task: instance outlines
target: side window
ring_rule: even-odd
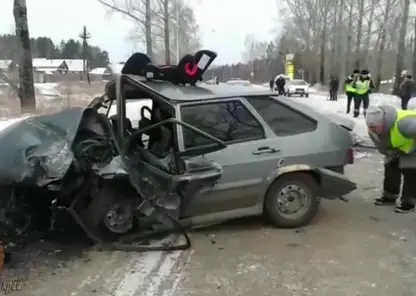
[[[181,107],[181,116],[183,121],[227,143],[238,142],[260,139],[264,137],[264,131],[262,126],[248,109],[243,105],[241,101],[235,100],[234,101],[216,102]],[[195,135],[191,130],[183,129],[184,142],[185,148],[189,148],[211,144],[211,140]]]
[[[247,100],[256,110],[260,114],[264,120],[271,128],[277,136],[286,136],[300,134],[310,132],[315,130],[317,126],[317,122],[298,111],[295,110],[277,101],[271,97],[246,97]]]

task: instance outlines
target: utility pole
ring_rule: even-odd
[[[180,51],[180,28],[179,24],[180,16],[180,3],[177,3],[176,6],[176,17],[177,21],[176,26],[176,56],[177,64],[179,64],[180,56],[179,57]]]
[[[84,78],[86,73],[87,77],[88,83],[91,83],[89,74],[88,65],[87,54],[88,44],[87,40],[91,38],[90,32],[89,34],[87,31],[87,29],[85,25],[83,27],[83,31],[81,32],[79,36],[82,40],[82,44],[83,52],[82,50],[83,64],[83,76]]]

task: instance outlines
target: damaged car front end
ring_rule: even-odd
[[[203,150],[192,152],[194,156],[220,150],[227,147],[222,141],[198,129],[175,118],[175,109],[159,94],[151,93],[126,75],[122,75],[107,85],[105,94],[97,98],[86,108],[72,108],[53,114],[33,117],[20,121],[0,132],[0,148],[3,160],[0,166],[0,182],[2,193],[0,200],[0,231],[4,241],[24,237],[31,232],[46,233],[53,228],[59,211],[67,211],[91,239],[107,248],[123,250],[172,250],[188,248],[191,244],[183,228],[187,225],[179,222],[193,198],[199,191],[212,187],[222,174],[221,165],[202,158],[190,158],[178,149],[175,134],[178,125],[210,140],[213,144]],[[126,100],[133,98],[138,99],[152,99],[151,118],[134,128],[126,115]],[[153,246],[143,245],[142,241],[157,234],[180,232],[186,236],[186,243]],[[109,110],[114,104],[117,110],[115,115],[109,116]]]

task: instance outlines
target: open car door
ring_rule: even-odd
[[[191,129],[195,133],[212,141],[212,145],[201,151],[194,151],[192,155],[198,155],[223,149],[227,146],[220,140],[190,125],[176,119],[170,118],[134,132],[130,136],[125,150],[120,154],[122,163],[129,177],[131,182],[143,200],[138,209],[144,213],[148,213],[151,208],[162,208],[171,212],[172,216],[180,217],[194,197],[200,190],[213,185],[222,176],[222,167],[217,163],[204,159],[185,159],[184,154],[172,148],[169,153],[163,156],[159,156],[152,153],[151,147],[145,148],[140,145],[136,145],[138,139],[145,133],[153,129],[163,129],[170,125],[179,125],[183,128]]]

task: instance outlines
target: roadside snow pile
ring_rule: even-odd
[[[308,98],[289,98],[291,99],[305,104],[313,108],[322,113],[326,114],[337,115],[337,116],[347,118],[353,121],[355,125],[352,135],[354,144],[372,147],[374,146],[368,135],[365,120],[362,114],[357,118],[352,118],[352,110],[351,110],[350,114],[346,114],[346,96],[341,94],[338,98],[338,101],[329,101],[326,95],[319,94],[319,92],[312,95]],[[400,100],[396,96],[378,93],[370,94],[370,105],[380,105],[384,104],[388,105],[392,105],[396,107],[400,107]],[[416,98],[408,104],[416,106]],[[354,107],[351,104],[351,109]]]
[[[56,83],[35,83],[35,88],[38,93],[45,97],[51,97],[55,98],[60,96],[60,94],[58,90],[55,88],[59,85]]]

